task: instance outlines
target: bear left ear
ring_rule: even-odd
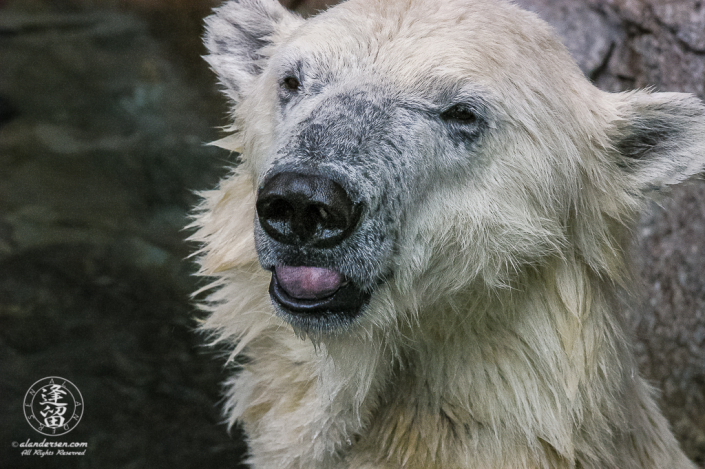
[[[702,171],[705,167],[705,107],[701,101],[692,95],[683,93],[652,93],[645,90],[618,94],[624,117],[617,122],[612,134],[612,143],[618,152],[618,165],[626,172],[637,189],[644,193],[657,191],[665,186],[678,183]]]
[[[261,72],[267,58],[267,47],[273,45],[285,34],[304,21],[302,18],[288,11],[277,0],[231,0],[214,10],[214,14],[205,19],[206,29],[204,42],[210,54],[205,58],[215,71],[225,88],[225,92],[236,104],[241,101],[243,94]]]

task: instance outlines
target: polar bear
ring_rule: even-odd
[[[230,422],[242,421],[250,447],[249,463],[256,468],[503,468],[691,468],[654,401],[652,389],[639,375],[619,308],[633,285],[626,250],[637,212],[651,199],[705,167],[705,106],[691,95],[645,91],[611,94],[595,88],[581,73],[550,27],[533,14],[503,0],[348,0],[306,21],[287,11],[274,0],[230,0],[207,19],[207,57],[232,105],[230,135],[217,144],[240,154],[240,163],[214,190],[205,192],[194,221],[201,275],[212,278],[202,327],[212,334],[212,341],[232,344],[232,357],[243,356],[241,370],[228,381],[226,413]]]

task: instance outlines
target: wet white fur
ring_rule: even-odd
[[[206,193],[195,220],[202,275],[213,278],[203,326],[215,341],[233,343],[233,354],[247,357],[241,371],[228,381],[228,421],[244,423],[254,468],[474,468],[478,469],[565,468],[691,468],[653,399],[653,391],[639,375],[622,322],[619,300],[631,283],[625,251],[636,214],[650,196],[701,171],[705,163],[705,121],[702,104],[690,95],[641,91],[611,95],[595,88],[584,78],[546,23],[511,4],[488,0],[349,0],[306,22],[284,10],[273,0],[244,0],[225,3],[208,22],[209,59],[233,102],[234,135],[220,144],[242,153],[242,164],[214,190]],[[375,292],[368,310],[352,328],[304,339],[273,311],[267,290],[271,274],[259,267],[253,239],[255,188],[272,161],[272,148],[279,143],[276,114],[277,58],[301,49],[365,81],[376,80],[392,89],[420,97],[439,81],[471,83],[490,93],[494,119],[476,156],[484,165],[481,179],[433,181],[432,195],[418,202],[400,237],[394,277]],[[249,69],[246,58],[217,48],[215,40],[229,37],[232,50],[249,47],[238,31],[271,27],[265,48],[257,52],[258,69]],[[625,155],[630,135],[636,135],[634,155]]]

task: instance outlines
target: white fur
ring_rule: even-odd
[[[234,134],[220,144],[242,153],[242,164],[215,190],[205,193],[195,221],[202,275],[213,278],[204,327],[215,341],[233,343],[233,354],[247,357],[242,371],[230,380],[226,410],[230,423],[241,420],[247,433],[252,467],[265,468],[691,468],[652,398],[653,391],[638,374],[618,305],[632,283],[625,252],[634,218],[648,197],[701,171],[705,165],[705,121],[702,104],[690,95],[641,91],[618,94],[601,93],[583,77],[549,27],[533,15],[507,3],[482,0],[349,0],[306,22],[286,12],[273,0],[245,0],[228,2],[209,19],[209,59],[233,102]],[[434,161],[419,157],[414,171],[424,175],[423,196],[407,190],[395,257],[384,258],[395,273],[374,292],[365,313],[349,328],[324,332],[294,330],[273,310],[267,291],[270,274],[260,268],[253,238],[256,189],[296,127],[329,94],[362,87],[421,103],[432,101],[438,85],[456,85],[486,96],[488,111],[485,133],[467,161],[441,153]],[[298,56],[309,57],[331,82],[320,96],[310,95],[282,120],[275,87],[285,65]],[[412,135],[422,156],[445,144],[419,126]],[[442,176],[443,165],[452,165],[454,177]],[[258,33],[257,51],[247,35]]]

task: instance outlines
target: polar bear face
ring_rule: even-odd
[[[395,315],[420,312],[426,306],[470,287],[481,291],[515,288],[525,273],[570,250],[601,275],[618,278],[622,269],[622,226],[628,225],[645,196],[699,171],[703,164],[703,109],[698,101],[686,95],[643,92],[613,95],[596,89],[584,78],[551,29],[537,17],[511,4],[484,0],[349,0],[307,21],[288,13],[275,0],[232,0],[207,20],[209,60],[233,104],[235,136],[230,147],[242,153],[240,171],[252,180],[255,194],[254,239],[260,265],[273,273],[269,292],[277,313],[302,331],[343,332],[370,315],[373,321],[395,320]],[[394,302],[395,312],[383,306]]]

